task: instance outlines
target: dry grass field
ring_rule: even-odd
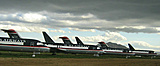
[[[160,66],[160,59],[122,59],[118,58],[108,59],[97,59],[93,58],[95,59],[79,58],[81,59],[75,58],[0,58],[0,65],[3,66]]]
[[[39,55],[36,55],[36,58],[33,58],[31,57],[32,53],[22,52],[15,52],[1,51],[0,54],[0,66],[160,66],[160,58],[159,56],[153,59],[150,59],[150,57],[140,57],[142,58],[130,57],[129,59],[125,59],[125,56],[106,55],[103,55],[99,57],[94,57],[93,54],[77,54],[79,55],[71,54],[57,53],[57,55],[51,55],[51,53],[43,53]]]

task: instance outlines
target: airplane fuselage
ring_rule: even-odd
[[[136,56],[156,56],[158,54],[153,52],[154,53],[150,53],[146,51],[130,51],[134,53],[135,53]]]
[[[55,48],[59,50],[60,51],[69,53],[82,54],[103,54],[104,53],[102,49],[101,51],[101,49],[96,47],[97,48],[89,49],[89,47],[85,47],[71,46],[62,46],[58,45],[60,46],[56,45],[45,45],[51,48]]]
[[[102,50],[106,53],[105,54],[118,55],[124,55],[128,56],[135,55],[135,53],[129,52],[125,52],[122,50],[118,50],[108,49],[104,49]]]
[[[30,52],[50,52],[50,48],[43,45],[40,41],[31,39],[21,39],[17,38],[19,39],[15,38],[12,38],[0,37],[0,51],[15,51]]]

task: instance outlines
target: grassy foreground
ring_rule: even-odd
[[[160,61],[159,57],[153,58],[155,59],[150,59],[150,57],[140,57],[142,58],[130,57],[129,59],[125,59],[125,56],[106,55],[105,55],[98,57],[94,57],[93,54],[77,54],[79,55],[71,54],[67,54],[59,53],[55,56],[51,55],[51,53],[43,53],[39,55],[36,55],[36,58],[32,58],[32,53],[22,52],[6,52],[2,51],[4,52],[0,52],[0,65],[5,66],[46,66],[44,65],[51,66],[112,66],[110,65],[115,66],[160,66]]]
[[[160,60],[158,59],[120,59],[116,58],[110,59],[98,59],[92,58],[94,59],[82,58],[81,59],[75,58],[0,58],[0,65],[5,66],[160,66]]]

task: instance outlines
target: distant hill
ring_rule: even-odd
[[[118,48],[129,49],[127,47],[120,44],[109,42],[105,44],[108,44],[109,47],[114,48]]]
[[[158,56],[159,54],[160,56],[160,52],[156,52]]]

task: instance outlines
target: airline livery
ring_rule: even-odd
[[[129,47],[129,50],[128,48],[124,48],[116,47],[117,48],[110,47],[104,42],[98,42],[98,44],[97,45],[93,45],[85,44],[77,37],[75,37],[77,44],[73,44],[69,39],[68,37],[58,37],[63,40],[64,43],[55,43],[49,36],[46,32],[42,32],[45,40],[45,42],[41,42],[41,41],[35,39],[31,39],[21,38],[15,30],[11,29],[1,29],[1,31],[3,31],[7,33],[8,33],[9,37],[0,37],[0,51],[12,51],[29,52],[33,52],[32,58],[33,57],[35,57],[35,54],[39,54],[41,52],[50,52],[54,53],[51,55],[56,55],[56,52],[68,53],[81,54],[94,54],[94,56],[99,56],[99,54],[103,54],[120,55],[125,55],[127,59],[130,56],[134,55],[137,56],[151,56],[152,59],[155,56],[157,56],[157,53],[153,52],[155,51],[147,50],[136,50],[129,44],[128,43]]]
[[[48,35],[46,32],[43,32],[43,34],[46,41],[47,39],[46,43],[46,47],[47,46],[53,49],[53,48],[59,51],[56,52],[62,51],[60,52],[72,53],[79,54],[84,53],[91,54],[95,54],[95,56],[99,56],[99,54],[103,54],[104,53],[103,50],[102,50],[97,46],[81,46],[77,44],[73,44],[69,39],[68,37],[60,37],[64,42],[64,44],[59,43],[55,43]]]
[[[33,52],[33,56],[34,58],[35,54],[39,54],[41,52],[50,52],[50,48],[46,46],[43,45],[43,43],[41,43],[41,41],[33,39],[29,39],[21,38],[20,37],[16,31],[12,29],[7,30],[3,29],[0,29],[3,31],[7,33],[8,33],[9,37],[0,37],[0,51],[16,51],[29,52]]]
[[[105,53],[106,54],[119,55],[123,55],[130,56],[135,55],[135,53],[129,52],[129,49],[117,48],[112,48],[108,46],[105,42],[97,42],[103,47],[101,47]]]
[[[131,52],[134,52],[136,56],[151,56],[151,58],[158,55],[156,54],[158,53],[153,52],[155,51],[147,50],[135,50],[132,46],[131,44],[128,44]]]

